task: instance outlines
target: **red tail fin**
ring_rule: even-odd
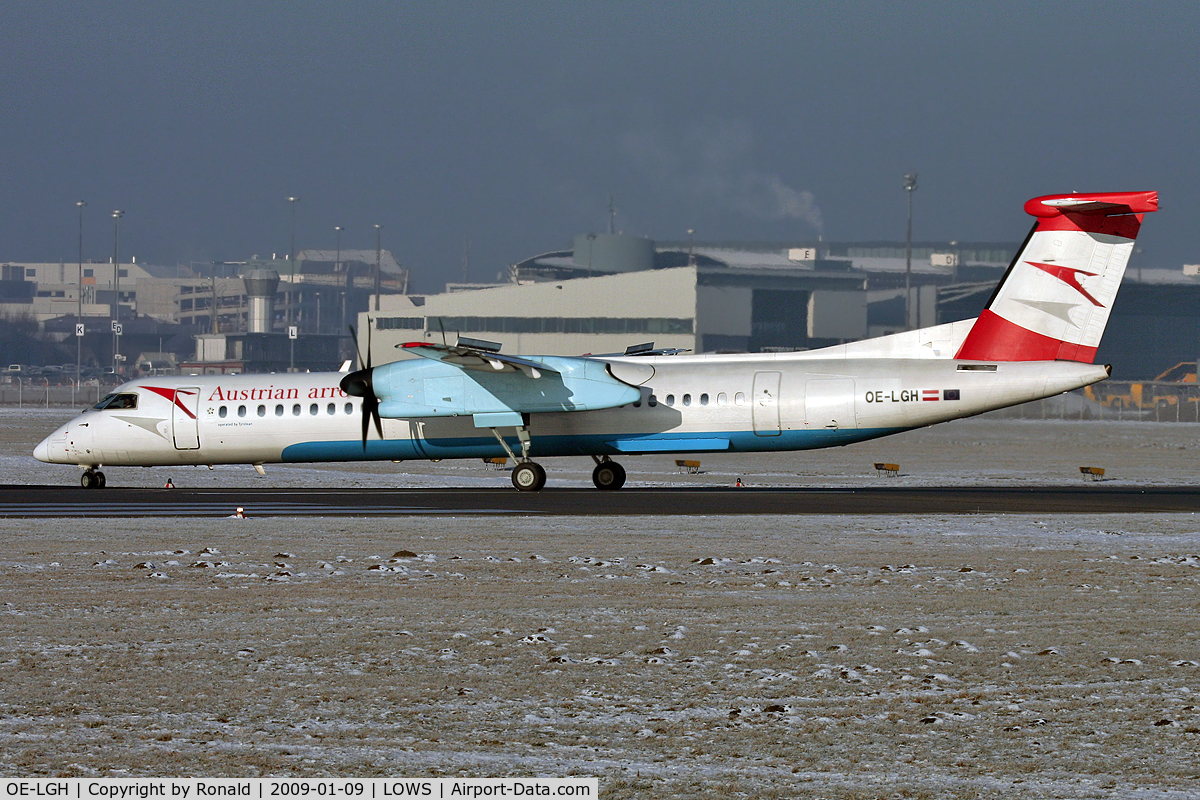
[[[957,359],[1009,361],[1066,360],[1092,363],[1144,215],[1158,209],[1157,192],[1051,195],[1027,201],[1025,211],[1039,219],[956,355]]]

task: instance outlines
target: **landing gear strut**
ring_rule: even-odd
[[[516,432],[521,448],[521,457],[517,456],[495,427],[490,429],[505,451],[516,463],[511,476],[513,486],[519,491],[540,491],[546,484],[546,473],[544,467],[529,459],[529,452],[531,444],[531,437],[525,424],[516,427]]]
[[[85,489],[97,489],[106,487],[106,479],[104,473],[93,468],[89,468],[82,473],[81,480],[81,486]]]
[[[597,489],[604,490],[618,490],[624,485],[626,478],[626,470],[618,463],[610,460],[608,456],[598,457],[593,456],[597,463],[592,475],[593,482]]]

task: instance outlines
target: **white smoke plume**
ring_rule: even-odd
[[[752,218],[774,221],[793,219],[808,224],[817,234],[823,234],[823,216],[812,192],[791,187],[779,175],[755,168],[752,164],[753,137],[749,124],[737,121],[714,121],[691,126],[677,135],[668,134],[658,127],[632,131],[622,137],[620,145],[623,153],[640,173],[659,184],[661,189],[678,201],[685,198],[695,204],[739,213]]]

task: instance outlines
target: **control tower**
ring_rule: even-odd
[[[280,279],[278,272],[268,269],[254,269],[245,273],[243,277],[249,301],[248,320],[248,333],[271,333],[273,319],[274,299]]]

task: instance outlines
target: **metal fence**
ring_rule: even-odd
[[[16,381],[0,385],[0,406],[21,408],[30,407],[81,407],[94,405],[111,390],[111,386],[89,385],[47,385],[39,381]]]
[[[993,412],[993,416],[1027,419],[1106,420],[1161,422],[1200,422],[1200,385],[1193,383],[1138,382],[1109,380],[1077,391]]]

